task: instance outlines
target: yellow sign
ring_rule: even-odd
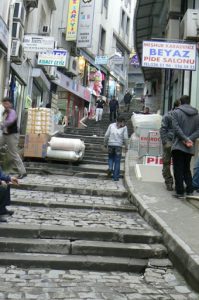
[[[66,39],[67,41],[71,41],[76,40],[77,36],[77,32],[78,20],[79,12],[80,0],[71,0],[69,1],[68,14],[67,24],[66,33]]]

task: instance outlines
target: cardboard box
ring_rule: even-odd
[[[49,139],[49,135],[45,134],[34,134],[30,133],[32,134],[27,134],[25,135],[24,150],[24,157],[28,157],[45,158],[46,156],[48,143]]]

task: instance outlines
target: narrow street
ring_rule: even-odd
[[[12,189],[12,207],[15,212],[13,216],[8,218],[8,224],[1,224],[0,243],[0,299],[35,299],[40,300],[57,299],[82,299],[97,300],[106,299],[149,300],[153,299],[176,300],[198,299],[197,295],[189,288],[181,276],[176,272],[168,258],[166,249],[162,243],[161,235],[147,224],[139,215],[136,208],[128,200],[128,194],[123,184],[123,180],[115,182],[107,178],[106,173],[107,166],[106,157],[106,150],[103,146],[103,135],[108,122],[108,115],[106,115],[102,126],[96,126],[95,121],[90,120],[87,129],[76,129],[87,145],[84,161],[78,165],[71,165],[55,162],[39,162],[27,161],[26,166],[29,174],[21,183],[18,189]],[[68,128],[69,133],[63,136],[75,136],[75,129]]]

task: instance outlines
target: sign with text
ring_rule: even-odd
[[[158,156],[145,156],[144,159],[143,163],[146,165],[161,165],[163,164],[163,160],[162,157]]]
[[[1,41],[6,48],[8,47],[8,29],[3,19],[0,16],[0,43]]]
[[[182,43],[170,42],[148,41],[143,41],[142,64],[143,67],[170,69],[192,70],[193,72],[196,68],[196,44],[192,43]]]
[[[66,41],[72,41],[76,40],[77,36],[77,30],[78,22],[79,10],[80,0],[71,0],[69,1],[68,12],[67,24],[66,33]]]
[[[95,64],[100,65],[107,65],[108,63],[108,58],[109,60],[108,56],[96,56],[95,59]]]
[[[60,67],[64,67],[66,66],[67,52],[66,50],[62,50],[54,49],[53,51],[41,52],[39,53],[38,58],[38,65],[55,66]]]
[[[77,47],[84,48],[88,48],[92,46],[92,40],[93,26],[94,12],[95,0],[81,0],[80,4],[79,19],[78,27],[77,42]]]
[[[55,42],[54,37],[39,36],[33,35],[25,35],[24,38],[23,43],[24,51],[27,52],[41,52],[49,50],[53,50]]]

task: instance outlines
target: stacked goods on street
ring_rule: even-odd
[[[52,137],[49,143],[49,147],[47,149],[47,156],[48,158],[59,159],[69,161],[78,161],[83,159],[85,150],[85,146],[84,142],[79,139],[61,138],[56,137]]]
[[[26,133],[25,137],[24,152],[24,157],[29,157],[44,158],[46,157],[48,141],[49,141],[49,136],[52,134],[53,130],[53,115],[51,109],[45,108],[29,108],[28,111],[28,115]]]

